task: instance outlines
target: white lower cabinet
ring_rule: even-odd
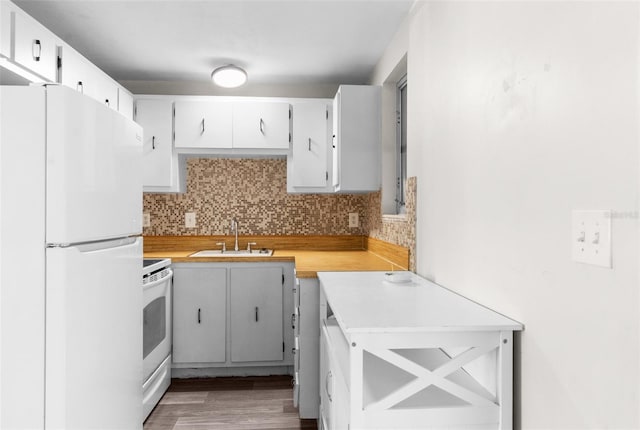
[[[319,282],[317,278],[301,278],[296,280],[295,308],[292,323],[294,323],[297,348],[295,366],[297,376],[294,387],[294,400],[297,404],[300,418],[305,419],[316,419],[320,416],[318,408],[320,403],[319,366],[320,353],[319,348],[320,329],[319,320]]]
[[[410,279],[395,286],[384,272],[322,272],[318,274],[320,284],[321,357],[320,370],[321,423],[328,429],[484,429],[512,429],[513,332],[523,329],[521,324],[411,273]]]
[[[277,368],[292,375],[294,340],[290,317],[293,311],[293,263],[274,262],[254,263],[174,263],[174,369],[185,369],[183,376],[200,376],[243,375],[252,374],[251,368],[257,369],[266,367]],[[197,373],[188,374],[188,369],[197,369]]]
[[[226,359],[226,305],[227,277],[225,268],[191,268],[176,266],[174,270],[173,327],[173,363],[224,363]]]
[[[284,275],[282,267],[259,267],[257,268],[232,268],[230,273],[231,285],[230,310],[231,348],[231,362],[279,361],[283,359],[284,352],[283,331],[283,293]]]
[[[320,386],[320,397],[322,413],[321,417],[323,424],[327,430],[340,430],[349,428],[349,391],[347,383],[349,377],[348,372],[348,347],[335,320],[327,322],[322,329],[321,336]]]

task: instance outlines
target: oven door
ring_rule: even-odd
[[[143,287],[143,361],[144,381],[146,381],[167,357],[171,351],[171,298],[172,270],[168,269],[169,275],[148,284]]]

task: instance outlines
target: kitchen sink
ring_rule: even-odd
[[[229,250],[223,251],[219,249],[215,250],[202,250],[195,253],[189,255],[189,257],[268,257],[272,255],[273,251],[274,250],[270,249],[263,248],[249,251],[247,250]]]

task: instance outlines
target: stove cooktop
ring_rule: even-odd
[[[162,259],[143,259],[143,267],[146,267],[162,261],[164,260]]]
[[[143,268],[142,273],[144,277],[156,272],[160,271],[167,267],[171,265],[171,259],[165,258],[160,259],[143,259]]]

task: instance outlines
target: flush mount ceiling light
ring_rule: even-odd
[[[233,65],[225,65],[214,70],[211,75],[212,81],[218,86],[226,88],[236,88],[246,83],[247,79],[247,73],[240,67]]]

